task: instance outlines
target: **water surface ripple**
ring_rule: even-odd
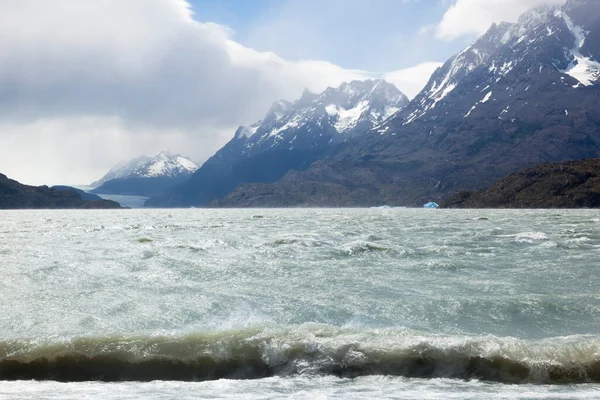
[[[531,398],[583,398],[600,394],[600,299],[598,270],[600,255],[600,214],[593,210],[440,210],[384,209],[207,210],[54,211],[0,211],[0,379],[18,380],[0,388],[0,394],[12,398],[20,389],[32,396],[48,384],[22,381],[31,379],[73,382],[56,388],[65,398],[87,386],[91,394],[101,389],[90,382],[81,386],[74,381],[209,381],[179,384],[193,391],[200,385],[210,393],[230,393],[236,379],[246,378],[257,398],[275,398],[286,387],[343,399],[362,389],[374,397],[394,397],[379,388],[382,380],[408,395],[422,388],[423,397],[435,398],[441,387],[450,399],[456,388],[468,399],[467,393],[509,397],[514,383],[531,390]],[[175,383],[166,383],[160,388],[137,382],[131,396],[153,387],[167,399]],[[544,386],[558,383],[576,386]]]

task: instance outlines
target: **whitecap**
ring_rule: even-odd
[[[542,232],[535,232],[531,231],[533,232],[526,232],[518,233],[515,237],[515,241],[519,242],[520,243],[532,243],[535,241],[547,240],[548,238],[546,234]]]

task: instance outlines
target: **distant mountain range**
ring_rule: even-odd
[[[393,85],[383,80],[368,80],[345,83],[336,88],[328,88],[319,95],[306,90],[298,100],[292,103],[282,100],[274,103],[264,119],[251,125],[238,128],[232,140],[207,161],[185,184],[179,186],[163,197],[150,200],[147,204],[153,206],[174,206],[207,205],[212,201],[226,195],[241,184],[252,182],[275,182],[284,176],[289,170],[304,170],[337,145],[360,137],[408,104],[408,98]]]
[[[151,160],[151,157],[145,156],[143,155],[131,160],[122,162],[116,165],[106,174],[100,179],[90,184],[91,187],[96,188],[102,186],[106,182],[115,179],[125,178],[126,177]]]
[[[120,163],[114,167],[103,177],[92,184],[97,186],[91,193],[143,196],[157,196],[162,194],[164,190],[185,181],[198,169],[198,165],[187,158],[177,155],[173,155],[168,152],[164,151],[153,158],[142,156],[127,162]]]
[[[118,166],[103,178],[95,193],[132,194],[152,197],[145,205],[165,207],[208,206],[234,207],[417,205],[430,201],[440,201],[460,191],[485,189],[507,174],[543,163],[600,157],[600,10],[597,0],[569,0],[562,6],[544,6],[527,12],[515,23],[493,24],[486,33],[435,71],[422,91],[411,102],[391,84],[382,80],[353,81],[317,94],[306,91],[294,103],[283,100],[274,103],[262,121],[238,128],[230,141],[199,168],[187,159],[162,153],[150,161],[143,158]]]
[[[439,200],[463,189],[484,189],[508,173],[542,163],[600,157],[600,8],[596,0],[568,0],[564,6],[540,7],[524,14],[517,23],[495,24],[474,43],[449,60],[433,74],[425,88],[405,107],[368,132],[338,145],[319,156],[309,168],[290,172],[275,183],[251,183],[239,186],[227,196],[214,202],[218,206],[361,206],[383,204],[418,205],[431,200]]]

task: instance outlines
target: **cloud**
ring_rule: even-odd
[[[89,1],[55,0],[44,2],[33,0],[8,0],[8,7],[3,4],[0,16],[0,25],[6,34],[0,35],[0,114],[3,118],[29,120],[34,118],[82,115],[118,115],[128,122],[181,128],[201,125],[231,123],[231,108],[237,109],[240,121],[252,118],[277,96],[295,96],[307,85],[316,90],[342,79],[361,76],[359,72],[347,71],[326,62],[308,62],[290,63],[270,53],[261,53],[245,48],[230,40],[226,29],[216,24],[202,24],[193,20],[187,3],[181,0],[115,0]]]
[[[4,122],[0,124],[0,172],[12,178],[28,184],[36,185],[73,184],[86,184],[104,175],[108,169],[117,163],[141,155],[154,155],[162,149],[173,149],[186,155],[198,154],[205,158],[210,156],[226,141],[230,138],[236,127],[223,128],[205,127],[202,131],[202,137],[195,138],[189,131],[173,128],[133,127],[118,117],[92,116],[45,118],[26,122],[10,123]]]
[[[305,86],[316,92],[350,79],[362,79],[367,75],[361,71],[348,70],[324,61],[287,61],[272,53],[260,52],[244,47],[230,39],[231,31],[217,24],[197,22],[193,19],[189,4],[182,0],[132,0],[72,1],[5,0],[0,7],[0,170],[26,182],[40,183],[41,179],[74,183],[70,177],[91,181],[114,162],[144,153],[151,154],[165,148],[184,153],[198,160],[205,160],[232,135],[236,126],[260,119],[273,101],[281,98],[296,99]],[[78,176],[72,175],[76,159],[83,170]],[[27,166],[27,160],[36,160]]]
[[[411,99],[415,97],[424,87],[435,70],[443,64],[439,62],[426,62],[412,67],[391,72],[384,75],[384,79],[394,84],[398,87]]]
[[[0,171],[15,179],[31,184],[84,183],[97,179],[115,163],[144,154],[153,155],[164,149],[183,154],[203,162],[232,137],[237,126],[260,120],[273,101],[283,98],[291,100],[298,98],[305,86],[316,92],[346,81],[374,76],[364,71],[347,69],[326,61],[312,60],[287,60],[273,53],[256,51],[232,40],[232,30],[214,23],[200,23],[185,0],[2,0],[0,7]],[[412,93],[422,84],[428,69],[426,64],[386,75],[403,90]]]
[[[564,4],[566,0],[456,0],[452,6],[446,11],[436,29],[436,38],[443,40],[450,41],[466,35],[478,35],[483,33],[495,22],[516,22],[519,16],[525,12],[533,8],[545,5],[551,5]]]

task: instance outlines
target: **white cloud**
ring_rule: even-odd
[[[466,35],[478,35],[483,33],[495,22],[515,22],[521,14],[533,8],[545,5],[565,4],[565,0],[456,0],[452,6],[445,13],[441,21],[437,26],[436,33],[436,38],[444,40],[453,40]]]
[[[442,63],[436,62],[426,62],[416,66],[391,72],[384,75],[384,79],[394,84],[399,88],[411,99],[415,97],[424,87],[435,70],[442,65]]]
[[[295,97],[307,85],[315,90],[349,77],[359,77],[360,73],[346,70],[325,62],[289,63],[272,54],[253,51],[230,40],[226,29],[216,24],[204,24],[193,21],[186,2],[180,0],[116,0],[88,1],[56,0],[41,2],[34,0],[8,0],[8,4],[2,3],[0,17],[0,59],[1,114],[4,119],[50,117],[96,114],[112,116],[118,115],[130,123],[145,123],[157,126],[198,127],[207,123],[216,124],[231,123],[231,108],[235,108],[241,121],[253,117],[278,96]]]
[[[195,138],[189,131],[172,128],[155,128],[128,125],[119,117],[86,116],[78,117],[44,118],[29,122],[7,123],[0,123],[0,172],[16,180],[33,185],[76,184],[87,184],[105,174],[109,168],[119,162],[141,155],[154,155],[161,149],[176,149],[186,155],[192,155],[204,159],[213,154],[219,146],[230,138],[236,127],[222,128],[205,127],[202,131],[203,138]]]
[[[344,69],[324,61],[289,62],[271,53],[261,53],[242,46],[230,39],[231,31],[217,24],[196,22],[192,17],[188,2],[181,0],[54,0],[41,2],[37,0],[3,0],[0,8],[0,170],[17,179],[30,183],[51,182],[83,183],[95,179],[114,162],[144,153],[151,154],[166,148],[203,161],[232,136],[236,126],[259,120],[273,101],[282,98],[295,99],[305,87],[317,91],[349,79],[365,78],[365,73]]]
[[[345,81],[370,77],[363,71],[345,69],[329,62],[310,60],[288,61],[273,53],[256,51],[231,40],[231,30],[213,23],[201,23],[194,20],[188,3],[183,0],[1,0],[0,5],[0,171],[15,179],[32,184],[87,183],[97,179],[116,162],[144,154],[153,155],[164,148],[203,162],[230,138],[238,125],[251,123],[263,117],[273,101],[283,98],[293,100],[307,87],[316,92]],[[415,71],[405,70],[387,75],[402,91],[413,92],[428,71],[420,66]]]

